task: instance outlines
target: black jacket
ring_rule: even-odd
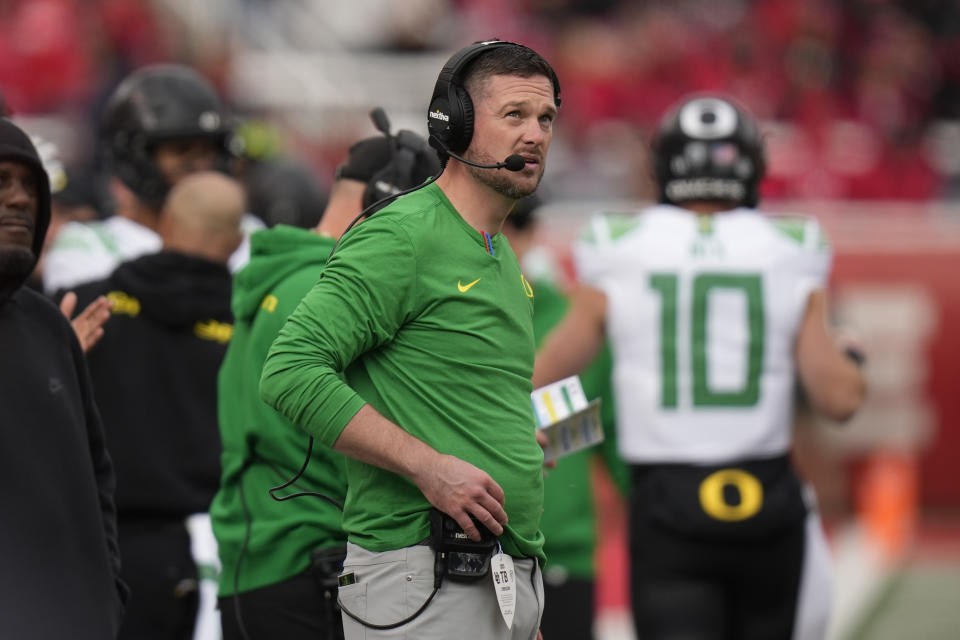
[[[116,303],[102,339],[87,355],[91,374],[117,476],[117,509],[121,524],[127,520],[180,519],[192,513],[205,512],[218,487],[220,444],[217,417],[217,376],[232,330],[230,307],[231,276],[225,266],[180,253],[159,252],[120,265],[108,278],[77,288],[79,310],[100,295],[108,295]]]
[[[114,479],[83,355],[70,325],[51,302],[23,286],[22,278],[11,278],[0,271],[0,509],[0,637],[43,640],[61,638],[100,640],[116,636],[127,591],[119,581],[119,558],[113,501]],[[17,160],[33,167],[41,178],[36,227],[32,246],[38,256],[49,221],[49,187],[33,146],[22,132],[6,120],[0,118],[0,160]]]

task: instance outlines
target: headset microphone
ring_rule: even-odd
[[[383,108],[378,106],[376,107],[370,112],[370,116],[377,130],[379,131],[389,138],[391,137],[391,128],[389,120]]]
[[[498,169],[505,168],[510,171],[515,172],[521,171],[525,168],[526,162],[522,156],[515,154],[510,155],[502,162],[491,164],[483,164],[474,162],[452,152],[448,146],[437,136],[431,135],[429,139],[441,147],[443,152],[457,160],[465,164],[479,168],[490,169]]]
[[[516,172],[524,169],[526,162],[522,157],[516,154],[509,155],[503,163],[498,163],[497,167],[501,165],[505,168],[510,171]]]
[[[513,172],[518,172],[524,169],[526,162],[523,157],[516,154],[509,155],[503,162],[492,164],[482,164],[471,161],[452,153],[448,153],[451,157],[465,164],[479,168],[490,169],[497,169],[504,168]]]

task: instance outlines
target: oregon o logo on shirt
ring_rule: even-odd
[[[532,298],[534,297],[534,293],[532,287],[521,272],[521,282],[525,293],[527,297]]]
[[[705,513],[715,519],[728,522],[742,521],[752,517],[761,509],[763,501],[763,487],[759,480],[753,475],[740,469],[729,468],[719,470],[706,477],[701,483],[699,489],[699,497],[701,506]],[[731,504],[726,501],[723,490],[728,485],[736,488],[740,497],[739,504]]]

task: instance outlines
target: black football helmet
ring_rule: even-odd
[[[153,152],[157,144],[167,141],[208,138],[223,150],[224,162],[228,156],[231,131],[221,100],[210,83],[194,70],[180,65],[165,64],[145,67],[131,74],[120,83],[108,100],[101,120],[100,135],[106,165],[115,174],[145,203],[155,209],[161,208],[170,186],[153,161]]]
[[[664,117],[652,145],[652,159],[655,176],[660,190],[660,202],[675,204],[695,200],[718,200],[734,202],[742,206],[755,207],[758,202],[758,186],[765,173],[765,161],[762,138],[752,117],[742,108],[728,98],[712,95],[698,95],[684,100]]]

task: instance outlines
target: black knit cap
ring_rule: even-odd
[[[32,248],[35,257],[39,258],[51,217],[50,208],[51,197],[48,177],[35,148],[27,134],[7,118],[0,118],[0,161],[12,161],[21,163],[33,170],[36,176],[38,185],[36,228],[34,234]]]

